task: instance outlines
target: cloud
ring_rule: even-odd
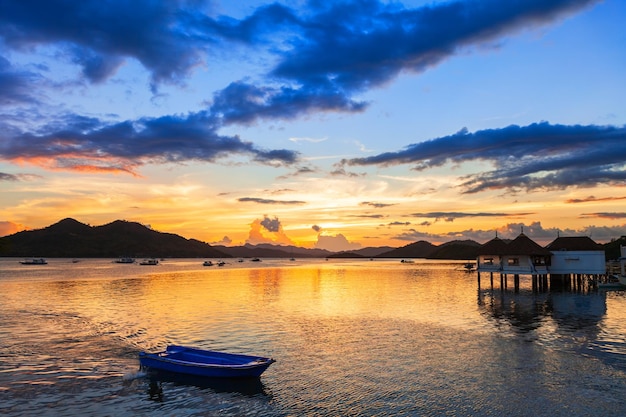
[[[263,60],[274,64],[243,80],[233,80],[215,93],[204,111],[111,123],[74,114],[64,115],[37,129],[18,131],[5,120],[0,127],[7,147],[3,158],[18,162],[30,162],[49,169],[70,169],[91,172],[122,172],[136,174],[136,167],[149,163],[196,161],[215,162],[222,157],[246,155],[256,162],[272,165],[292,164],[299,158],[296,152],[284,149],[264,150],[235,136],[220,135],[220,128],[234,124],[248,125],[260,119],[292,119],[314,112],[363,112],[368,104],[357,96],[387,83],[404,72],[419,73],[471,47],[495,41],[525,28],[547,24],[592,4],[599,0],[455,1],[408,8],[399,3],[374,0],[346,0],[338,2],[309,1],[297,9],[275,3],[258,7],[243,19],[209,15],[209,0],[135,1],[118,0],[100,1],[25,0],[0,2],[0,40],[7,50],[24,52],[46,47],[56,59],[64,59],[80,68],[83,79],[98,84],[110,79],[129,58],[138,62],[149,72],[153,93],[160,84],[183,84],[195,68],[210,63],[210,57],[228,53],[240,47],[272,55]],[[523,154],[529,148],[515,142],[511,148],[525,157],[513,166],[504,154],[506,146],[484,150],[467,145],[452,155],[434,151],[440,142],[487,140],[500,132],[479,132],[473,135],[459,133],[449,139],[441,138],[398,152],[349,161],[352,165],[418,162],[418,169],[440,165],[442,161],[493,160],[500,164],[496,171],[465,178],[465,193],[508,187],[536,188],[623,181],[625,175],[610,161],[593,171],[557,169],[537,179],[531,174],[555,165],[560,155],[551,159],[540,152]],[[14,69],[6,58],[0,59],[0,104],[27,102],[33,99],[31,92],[40,74]],[[357,176],[339,167],[331,175]]]
[[[347,238],[343,234],[331,235],[327,235],[319,234],[318,239],[314,246],[315,248],[322,249],[334,252],[339,252],[344,251],[355,250],[361,248],[361,244],[353,242],[349,242]]]
[[[296,9],[276,3],[260,6],[242,19],[207,14],[209,2],[200,0],[174,0],[166,2],[113,0],[105,2],[84,0],[80,2],[24,0],[17,2],[3,2],[0,6],[0,35],[9,49],[26,50],[41,46],[54,47],[65,52],[73,62],[81,67],[84,78],[92,82],[101,82],[111,77],[125,60],[132,58],[149,71],[154,90],[159,83],[182,83],[194,68],[207,63],[212,55],[231,51],[237,47],[261,49],[274,55],[275,66],[259,76],[258,84],[238,80],[215,94],[213,111],[223,116],[225,123],[249,123],[258,118],[291,118],[309,111],[363,112],[368,103],[354,100],[352,96],[387,83],[403,72],[420,73],[472,46],[483,45],[526,28],[548,24],[600,0],[535,0],[504,2],[498,0],[454,1],[409,8],[399,3],[376,0],[346,0],[338,2],[308,2]]]
[[[280,231],[282,226],[278,218],[276,217],[273,219],[268,218],[270,217],[264,216],[264,218],[260,223],[266,230],[272,232],[276,232]]]
[[[279,85],[256,85],[241,81],[234,82],[215,95],[213,111],[222,115],[227,123],[249,123],[262,118],[279,118],[288,119],[314,111],[362,112],[367,108],[368,102],[355,100],[352,96],[387,83],[403,72],[420,73],[469,47],[486,44],[523,28],[542,25],[594,3],[599,0],[562,0],[549,2],[538,0],[511,3],[497,0],[475,1],[458,1],[409,9],[396,2],[390,3],[374,0],[347,0],[333,3],[311,2],[300,13],[285,6],[274,5],[257,9],[251,16],[241,20],[230,19],[211,23],[212,35],[253,45],[261,43],[265,45],[274,33],[279,33],[282,44],[275,48],[278,62],[264,77]],[[251,28],[255,28],[256,37],[251,34]]]
[[[35,73],[28,71],[15,69],[7,59],[0,55],[0,106],[4,106],[20,104],[35,104],[38,100],[34,97],[34,93],[32,86],[42,78]]]
[[[0,181],[18,181],[18,177],[17,175],[0,172]]]
[[[243,197],[238,199],[239,202],[253,202],[261,204],[282,205],[296,205],[307,204],[304,201],[290,200],[285,201],[259,198],[247,197]]]
[[[396,2],[389,3],[375,0],[359,1],[354,0],[337,2],[309,2],[311,9],[305,18],[300,19],[300,33],[291,40],[292,48],[282,53],[281,60],[273,71],[276,76],[295,81],[309,88],[313,86],[329,91],[348,92],[358,92],[384,84],[402,72],[421,72],[455,54],[462,48],[488,42],[525,27],[548,23],[559,17],[593,3],[589,0],[580,0],[505,2],[497,0],[477,1],[455,1],[423,6],[418,8],[407,8]]]
[[[364,205],[369,206],[376,208],[383,208],[393,206],[396,204],[379,203],[371,202],[361,202],[360,205]]]
[[[595,218],[616,219],[621,219],[626,218],[626,212],[598,212],[596,213],[582,213],[580,217],[583,218]]]
[[[321,227],[317,225],[313,225],[312,228],[313,230],[317,232],[321,232],[322,228]]]
[[[16,181],[14,182],[21,181],[30,181],[32,180],[41,178],[40,176],[32,174],[12,174],[1,172],[0,173],[0,182],[5,181]]]
[[[592,202],[611,201],[622,200],[626,199],[626,196],[616,197],[611,197],[597,198],[593,196],[590,196],[585,198],[579,199],[569,199],[565,201],[566,203],[573,204],[581,203]]]
[[[378,219],[383,218],[388,216],[381,214],[364,214],[362,215],[349,215],[346,217],[359,218],[367,218]]]
[[[299,137],[290,137],[289,140],[296,143],[303,142],[316,143],[320,143],[325,141],[329,138],[319,138]]]
[[[295,171],[282,175],[278,176],[277,179],[285,180],[290,178],[294,178],[302,175],[306,175],[316,173],[318,172],[318,169],[314,167],[308,166],[296,166]]]
[[[493,212],[495,213],[485,212],[472,213],[462,212],[427,212],[425,213],[414,213],[410,216],[421,218],[433,218],[437,221],[442,219],[448,222],[453,222],[455,219],[473,217],[502,217],[521,216],[525,216],[535,214],[531,212],[525,213],[507,213]]]
[[[179,82],[187,76],[191,69],[202,62],[206,43],[194,36],[192,28],[187,28],[185,24],[198,15],[198,11],[187,7],[202,4],[198,2],[182,0],[162,2],[147,0],[137,0],[130,3],[125,0],[95,1],[24,0],[17,2],[3,2],[0,6],[0,34],[8,47],[19,50],[25,50],[40,46],[50,45],[66,51],[74,63],[81,65],[84,78],[94,82],[100,82],[114,74],[124,58],[135,58],[150,72],[153,84]]]
[[[220,245],[227,246],[231,244],[232,242],[232,238],[231,240],[228,236],[224,236],[220,241],[215,242],[211,242],[211,245]]]
[[[5,236],[6,236],[28,229],[23,225],[21,224],[8,221],[0,221],[0,237]]]
[[[455,134],[410,145],[401,151],[385,153],[365,158],[355,158],[344,162],[350,165],[392,165],[413,163],[418,171],[441,166],[447,163],[459,163],[475,161],[489,161],[495,166],[494,170],[462,177],[464,193],[475,193],[488,190],[507,189],[517,190],[560,189],[572,186],[588,187],[600,184],[609,185],[623,184],[626,179],[626,127],[602,126],[558,125],[543,122],[524,126],[513,125],[499,129],[489,129],[470,133],[464,129]]]
[[[387,226],[408,226],[412,223],[410,222],[405,222],[393,221],[395,222],[388,223]]]
[[[38,134],[26,132],[9,136],[0,135],[4,142],[2,158],[7,160],[32,163],[49,169],[61,169],[100,172],[104,171],[134,173],[137,167],[147,163],[177,163],[191,160],[211,162],[234,155],[249,156],[255,162],[271,165],[289,165],[298,161],[298,153],[284,149],[270,150],[261,149],[250,142],[243,141],[237,136],[227,136],[219,135],[212,119],[205,113],[189,113],[185,116],[164,116],[156,118],[147,118],[110,124],[106,124],[95,118],[88,118],[71,114],[50,124],[44,130],[48,133]]]
[[[538,243],[544,245],[549,243],[560,236],[589,236],[597,242],[607,242],[617,237],[626,235],[626,224],[612,227],[590,225],[577,229],[544,228],[540,222],[533,222],[529,224],[521,223],[509,223],[497,228],[485,230],[468,229],[439,234],[423,232],[415,229],[410,229],[392,237],[398,240],[413,242],[420,240],[427,240],[436,243],[442,243],[454,240],[465,240],[469,239],[474,240],[480,243],[484,243],[494,238],[496,235],[503,239],[514,239],[522,232]]]
[[[276,217],[272,219],[265,215],[263,219],[257,219],[251,223],[251,227],[248,239],[245,241],[250,244],[260,244],[265,243],[283,245],[294,245],[295,243],[287,236],[282,227],[280,220]]]
[[[358,102],[339,92],[325,88],[304,86],[297,88],[286,86],[275,87],[269,86],[258,86],[248,83],[238,81],[232,83],[224,89],[214,94],[213,101],[209,111],[221,118],[225,125],[234,124],[241,124],[248,125],[260,119],[294,119],[303,114],[321,111],[331,111],[360,112],[365,110],[366,104],[362,102]]]

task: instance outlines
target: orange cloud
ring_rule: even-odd
[[[295,245],[295,243],[286,235],[278,218],[271,219],[265,215],[264,218],[255,220],[250,224],[251,228],[246,243],[255,244],[253,245],[265,243],[283,245]]]
[[[0,236],[5,236],[13,234],[27,229],[27,227],[21,224],[8,221],[0,221]]]
[[[47,170],[56,171],[70,171],[88,173],[100,173],[129,174],[135,177],[142,177],[133,169],[140,164],[125,162],[119,159],[105,158],[86,158],[83,156],[68,154],[64,154],[53,157],[44,156],[30,157],[19,157],[10,159],[11,162],[20,165],[35,165]]]

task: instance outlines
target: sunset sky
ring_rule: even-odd
[[[626,0],[289,1],[135,0],[0,0],[0,236],[47,226],[67,217],[95,226],[121,219],[140,222],[158,230],[215,244],[274,243],[339,250],[371,246],[401,246],[423,239],[437,244],[457,239],[471,239],[483,243],[496,236],[513,238],[523,231],[540,244],[558,237],[587,235],[601,244],[626,233]]]

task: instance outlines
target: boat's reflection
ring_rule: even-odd
[[[148,394],[151,401],[164,402],[164,390],[168,390],[168,385],[175,387],[188,386],[192,386],[204,390],[209,390],[219,393],[238,393],[247,396],[268,396],[263,384],[259,378],[214,378],[180,374],[163,371],[155,371],[151,370],[147,376],[149,383]]]

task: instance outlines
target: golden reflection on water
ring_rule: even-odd
[[[92,260],[73,265],[60,265],[56,268],[40,269],[42,276],[30,275],[28,280],[3,282],[7,302],[17,304],[30,303],[35,310],[65,311],[72,312],[105,327],[114,328],[117,323],[135,331],[164,336],[161,343],[187,337],[194,327],[214,335],[226,331],[228,323],[251,327],[268,325],[268,321],[279,323],[294,316],[398,319],[464,326],[476,319],[476,292],[474,279],[460,272],[456,273],[448,263],[402,265],[395,261],[369,262],[302,262],[274,267],[265,263],[263,267],[247,268],[243,267],[200,269],[194,261],[169,261],[158,267],[119,266],[103,260]],[[93,269],[86,268],[90,263],[94,265]],[[454,309],[447,308],[454,303]]]
[[[477,285],[476,275],[462,271],[462,263],[422,262],[401,265],[399,261],[264,261],[262,265],[232,263],[222,268],[202,268],[200,260],[167,260],[157,267],[121,266],[106,260],[86,260],[76,264],[54,260],[46,268],[25,269],[0,259],[1,320],[0,336],[5,342],[3,357],[11,366],[0,370],[0,392],[7,389],[24,410],[34,406],[26,385],[50,386],[57,392],[63,383],[71,393],[89,388],[103,398],[118,398],[89,381],[109,380],[117,393],[119,376],[136,372],[138,350],[160,350],[170,343],[189,344],[207,348],[273,356],[278,360],[261,378],[272,401],[261,400],[262,409],[279,407],[278,415],[334,415],[375,415],[398,414],[415,415],[455,413],[459,415],[487,414],[515,415],[521,403],[527,404],[530,415],[560,408],[562,399],[581,416],[588,410],[584,399],[590,388],[597,399],[606,400],[622,390],[619,367],[623,365],[626,306],[622,294],[533,293],[523,285],[519,293]],[[206,391],[188,395],[188,387],[174,388],[164,384],[163,403],[174,402],[173,409],[204,409],[206,401],[223,402]],[[76,400],[78,410],[92,403],[44,392],[67,405]],[[598,402],[610,412],[621,408],[604,401]],[[577,385],[581,375],[589,380],[586,387]],[[139,414],[150,415],[150,409],[141,409]],[[246,401],[235,407],[250,406]]]

